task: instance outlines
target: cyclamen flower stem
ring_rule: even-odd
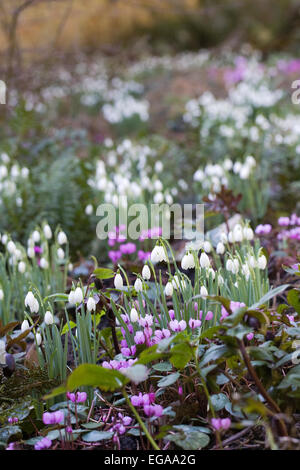
[[[160,449],[150,434],[147,428],[143,422],[140,416],[135,408],[132,404],[125,389],[123,389],[122,392],[123,395],[126,401],[126,402],[133,413],[140,426],[144,432],[147,438],[155,450],[160,450]]]

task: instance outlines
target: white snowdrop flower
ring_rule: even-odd
[[[130,312],[130,319],[132,323],[136,323],[138,321],[139,317],[137,310],[134,308],[132,308]]]
[[[168,282],[165,287],[164,292],[166,296],[172,296],[173,292],[173,286],[172,282]]]
[[[220,237],[220,241],[224,244],[226,244],[228,242],[228,238],[226,233],[225,232],[221,232]]]
[[[214,281],[215,277],[215,272],[213,268],[209,268],[207,272],[207,276],[208,278],[211,274],[211,276]]]
[[[91,311],[95,311],[96,309],[96,303],[93,297],[89,297],[88,301],[87,302],[87,310],[91,312]]]
[[[202,252],[200,256],[200,264],[201,268],[209,268],[210,266],[210,262],[209,258],[206,253]]]
[[[250,272],[249,267],[247,264],[243,264],[242,267],[242,272],[244,275],[246,279],[247,280],[248,280],[250,276]]]
[[[210,253],[212,249],[212,246],[210,242],[209,241],[205,241],[203,244],[203,248],[206,253]]]
[[[266,255],[262,255],[260,256],[259,257],[257,263],[258,268],[262,270],[264,270],[266,268],[267,264],[267,260],[265,256]]]
[[[66,234],[62,231],[60,231],[57,236],[57,240],[60,245],[66,244],[67,242],[67,238]]]
[[[46,311],[44,318],[44,321],[46,325],[50,325],[54,323],[54,318],[51,312],[50,311]]]
[[[38,347],[39,346],[40,346],[42,342],[42,337],[40,333],[38,331],[35,336],[36,342]]]
[[[240,224],[236,224],[233,230],[233,238],[235,242],[242,242],[243,240],[243,230]]]
[[[24,166],[21,170],[21,174],[23,178],[27,178],[29,174],[29,169],[25,167]]]
[[[163,185],[161,181],[159,180],[155,180],[154,183],[154,188],[157,192],[161,192],[163,188]]]
[[[236,257],[235,259],[234,257],[233,264],[234,267],[232,272],[235,274],[237,274],[239,270],[240,264],[239,266],[239,261]]]
[[[121,289],[123,286],[123,280],[121,274],[117,273],[114,278],[114,285],[116,289]]]
[[[8,251],[10,254],[14,254],[15,250],[16,250],[16,246],[14,242],[11,240],[7,243],[7,247],[6,245]]]
[[[224,279],[222,275],[220,274],[218,274],[218,285],[220,286],[224,284]]]
[[[86,206],[85,211],[86,215],[91,215],[93,212],[93,206],[90,204]]]
[[[229,258],[226,262],[226,270],[232,272],[233,272],[234,268],[234,265],[232,260],[230,259]]]
[[[191,269],[195,268],[195,264],[193,255],[192,253],[188,253],[184,255],[181,262],[181,268],[184,270]]]
[[[254,157],[250,155],[246,157],[246,162],[249,167],[255,167],[256,165],[256,161]]]
[[[228,234],[228,239],[229,243],[234,243],[235,241],[234,235],[232,231],[231,230]]]
[[[16,203],[17,207],[22,207],[23,203],[23,199],[21,197],[17,197],[16,199]]]
[[[235,287],[238,288],[238,283],[237,280],[234,284]]]
[[[250,169],[248,165],[243,165],[240,170],[239,175],[242,180],[245,180],[249,178],[250,174]]]
[[[32,291],[29,291],[26,296],[24,302],[26,307],[29,307],[31,313],[37,313],[39,310],[39,304]]]
[[[164,201],[164,197],[162,192],[158,192],[154,195],[153,200],[155,204],[160,204]]]
[[[68,270],[69,272],[73,271],[73,265],[74,264],[70,263],[68,265]]]
[[[230,171],[232,169],[233,165],[232,160],[228,158],[226,158],[223,164],[224,168],[226,171]]]
[[[194,177],[194,181],[201,182],[205,179],[205,175],[203,171],[200,169],[198,169],[195,173],[193,179]]]
[[[31,237],[34,242],[37,243],[40,241],[40,235],[39,231],[35,230],[32,234]]]
[[[206,296],[208,295],[208,292],[205,286],[201,286],[200,291],[200,295],[205,297]]]
[[[233,172],[236,174],[240,173],[242,166],[241,162],[238,161],[234,163],[233,168]]]
[[[47,224],[46,224],[43,229],[44,235],[46,239],[51,239],[52,237],[52,231],[49,225]]]
[[[150,280],[151,276],[151,272],[149,267],[148,265],[144,265],[143,269],[142,270],[142,276],[144,280]]]
[[[61,260],[63,260],[65,256],[65,253],[63,249],[62,248],[58,248],[57,251],[57,257]]]
[[[68,300],[71,305],[75,305],[74,294],[74,290],[71,290],[68,297]]]
[[[20,261],[18,265],[18,269],[19,273],[23,274],[26,270],[26,266],[25,262],[21,261]]]
[[[73,299],[75,304],[78,304],[82,302],[83,300],[83,293],[81,287],[77,287],[74,292],[74,294]]]
[[[0,364],[6,364],[6,349],[5,342],[2,340],[0,340]]]
[[[251,227],[244,227],[243,232],[244,236],[246,240],[250,241],[254,239],[254,233]]]
[[[141,364],[137,364],[130,367],[126,368],[121,371],[123,375],[124,375],[136,384],[138,384],[148,379],[149,372],[146,366]]]
[[[155,164],[155,168],[154,166],[155,172],[159,173],[162,172],[163,168],[163,165],[161,161],[157,161]]]
[[[2,288],[0,288],[0,300],[1,302],[4,298],[4,292]]]
[[[7,245],[6,244],[8,240],[8,238],[7,234],[4,234],[1,239],[3,245]]]
[[[43,257],[40,260],[40,267],[43,269],[48,269],[49,265],[48,261]]]
[[[163,246],[160,246],[156,245],[152,250],[150,258],[153,263],[156,263],[164,261],[167,262],[167,257]]]
[[[143,284],[140,278],[137,278],[134,284],[134,289],[137,291],[135,292],[139,292],[143,290]]]
[[[223,255],[225,251],[225,247],[223,243],[221,242],[220,241],[217,245],[216,249],[216,253],[220,255]]]
[[[21,330],[23,333],[29,329],[30,328],[28,320],[25,319],[22,323],[21,326]]]
[[[35,254],[34,248],[32,247],[28,247],[27,252],[28,257],[30,258],[34,258]]]
[[[249,261],[248,261],[251,268],[256,268],[257,266],[257,262],[254,256],[250,256],[249,259]]]

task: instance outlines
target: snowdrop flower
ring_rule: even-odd
[[[30,246],[29,246],[27,250],[27,254],[29,258],[34,258],[35,254],[34,248]]]
[[[60,245],[66,244],[67,242],[67,238],[66,234],[62,231],[60,231],[57,236],[57,240]]]
[[[139,292],[143,290],[143,284],[140,278],[137,278],[134,284],[134,289],[137,291],[135,292]]]
[[[123,286],[123,281],[122,277],[118,272],[115,276],[114,281],[114,285],[116,289],[121,289]]]
[[[38,347],[39,346],[40,346],[42,342],[42,337],[40,333],[38,331],[35,336],[36,342]]]
[[[68,300],[71,305],[75,305],[74,294],[74,290],[71,290],[68,297]]]
[[[46,311],[44,318],[44,321],[46,325],[50,325],[54,323],[54,318],[51,312],[50,311]]]
[[[200,295],[205,297],[206,296],[208,295],[208,292],[205,286],[201,286],[200,291]]]
[[[234,243],[235,241],[234,235],[232,231],[231,230],[228,234],[228,239],[229,243]]]
[[[203,248],[206,253],[210,253],[212,249],[211,243],[209,241],[205,241],[203,245]]]
[[[130,319],[132,323],[134,323],[138,321],[139,317],[137,310],[134,308],[132,308],[130,314]]]
[[[254,256],[250,256],[248,262],[250,267],[252,268],[256,268],[257,266],[257,262]]]
[[[164,291],[166,296],[172,296],[173,292],[173,284],[170,282],[168,282],[165,287]]]
[[[260,256],[259,257],[257,263],[258,268],[262,270],[264,270],[266,268],[267,264],[267,260],[265,256],[266,255],[262,255]]]
[[[210,262],[209,258],[206,253],[202,252],[200,256],[200,264],[201,268],[209,268],[210,266]]]
[[[29,329],[30,328],[28,320],[25,319],[22,323],[21,326],[21,330],[23,333]]]
[[[0,301],[2,301],[4,297],[4,293],[2,288],[0,288]]]
[[[142,270],[142,276],[144,280],[150,280],[151,276],[151,272],[149,267],[148,265],[144,265],[143,269]]]
[[[49,265],[48,261],[44,258],[42,257],[40,260],[40,267],[43,269],[48,269]]]
[[[51,239],[52,237],[52,231],[49,225],[47,224],[46,224],[43,229],[44,235],[46,239]]]
[[[219,274],[218,277],[218,285],[221,286],[224,284],[224,280],[223,276]]]
[[[223,231],[220,235],[220,241],[224,244],[226,244],[228,242],[228,238],[226,233],[224,232]]]
[[[91,215],[93,212],[93,206],[90,204],[86,206],[85,211],[86,215]]]
[[[25,302],[24,302],[26,307],[29,307],[31,313],[37,313],[39,310],[39,304],[37,300],[31,291],[29,291],[26,296],[25,298]]]
[[[230,259],[229,258],[226,262],[226,270],[232,272],[233,272],[234,268],[234,265],[232,260]]]
[[[242,242],[243,240],[243,231],[241,225],[238,224],[234,227],[233,232],[233,238],[235,242]]]
[[[18,269],[19,273],[23,274],[26,270],[26,266],[25,262],[21,261],[20,261],[18,265]]]
[[[96,309],[96,303],[93,297],[89,297],[88,301],[87,302],[87,310],[91,312],[91,311],[95,311]]]
[[[167,262],[167,257],[163,246],[160,246],[156,245],[153,249],[151,253],[150,260],[151,258],[152,263],[156,263],[164,261]]]
[[[195,264],[194,257],[192,253],[189,253],[184,255],[181,262],[181,266],[183,270],[191,269],[195,268]]]
[[[40,235],[39,231],[35,230],[32,234],[31,236],[33,241],[36,243],[38,243],[40,240]]]
[[[0,340],[0,364],[6,364],[6,351],[5,342],[2,340]]]
[[[7,245],[6,244],[8,240],[8,236],[9,235],[6,234],[2,235],[2,236],[1,240],[3,245]]]
[[[58,248],[57,253],[57,255],[60,260],[64,259],[65,255],[65,253],[63,249],[62,248]]]
[[[249,267],[247,264],[243,264],[242,267],[242,272],[244,275],[246,279],[247,280],[248,280],[250,276],[250,272]]]
[[[216,249],[216,253],[220,255],[223,255],[225,251],[225,247],[223,243],[221,242],[220,241],[217,245]]]
[[[16,246],[14,242],[11,240],[7,243],[7,247],[6,245],[8,251],[10,254],[14,254],[16,250]]]
[[[74,292],[74,294],[73,299],[75,304],[80,304],[83,300],[83,293],[81,287],[77,287]]]
[[[254,233],[251,227],[244,227],[243,232],[245,239],[249,241],[253,240],[254,236]]]

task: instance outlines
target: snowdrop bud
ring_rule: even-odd
[[[31,235],[33,241],[36,243],[40,241],[40,233],[36,230],[32,233],[32,237]]]
[[[21,261],[20,261],[18,265],[18,269],[19,273],[23,274],[24,273],[26,269],[26,265],[25,262]]]
[[[22,322],[21,327],[21,331],[24,332],[28,330],[30,328],[29,323],[26,319]]]
[[[224,232],[223,231],[220,235],[220,241],[224,244],[228,242],[228,238],[226,233]]]
[[[28,257],[30,258],[34,258],[35,254],[34,248],[32,247],[28,247],[27,252]]]
[[[74,296],[74,292],[75,291],[71,290],[68,297],[68,300],[71,305],[74,305],[75,303]]]
[[[83,300],[83,293],[81,287],[77,287],[74,292],[74,295],[73,299],[75,304],[78,304],[82,302]]]
[[[234,235],[232,231],[231,230],[228,234],[228,239],[229,243],[234,243],[235,241]]]
[[[243,240],[243,234],[242,227],[239,225],[234,226],[233,235],[235,242],[242,242]]]
[[[137,310],[134,308],[132,308],[130,314],[130,319],[132,323],[133,323],[137,322],[139,318]]]
[[[63,249],[62,248],[58,248],[57,253],[57,257],[61,260],[63,260],[65,256],[65,253]]]
[[[1,287],[0,290],[0,301],[2,301],[4,297],[4,293]]]
[[[60,245],[66,244],[67,242],[67,238],[66,234],[62,231],[61,231],[58,233],[57,240]]]
[[[249,261],[249,263],[250,267],[255,268],[257,267],[257,263],[255,258],[254,256],[250,256]]]
[[[143,290],[143,284],[141,280],[142,279],[137,278],[134,284],[134,290],[135,288],[136,292],[139,292]]]
[[[220,255],[223,255],[225,251],[225,247],[223,243],[221,242],[220,241],[217,245],[216,249],[216,253]]]
[[[220,286],[224,284],[224,280],[223,276],[219,274],[218,277],[218,285]]]
[[[40,267],[43,269],[48,269],[49,265],[48,261],[44,258],[41,258],[40,261]]]
[[[42,341],[42,337],[40,333],[36,333],[36,337],[34,338],[36,338],[36,342],[39,347]]]
[[[267,264],[267,260],[265,256],[264,255],[260,255],[262,256],[259,256],[257,264],[258,266],[258,268],[262,270],[266,268]]]
[[[6,234],[2,235],[2,236],[1,240],[3,245],[7,245],[6,244],[8,240],[8,236]]]
[[[144,265],[142,272],[142,275],[143,279],[148,280],[150,280],[151,276],[151,274],[150,269],[148,265]]]
[[[95,311],[96,309],[96,303],[93,297],[89,297],[88,301],[87,302],[87,310],[91,312],[91,311]]]
[[[232,272],[233,272],[234,268],[234,265],[232,260],[230,259],[229,258],[226,262],[226,270]]]
[[[200,264],[201,268],[209,268],[210,266],[210,262],[209,258],[206,253],[202,252],[200,256]]]
[[[114,279],[114,285],[116,289],[121,289],[123,286],[123,281],[122,276],[118,273],[117,273]]]
[[[44,318],[44,321],[46,325],[50,325],[54,323],[54,318],[51,312],[50,311],[46,311]]]
[[[173,286],[171,282],[168,282],[165,287],[165,290],[164,291],[166,296],[172,296],[173,292]]]
[[[90,204],[86,206],[85,211],[86,215],[91,215],[93,212],[93,206]]]
[[[205,286],[201,286],[200,291],[200,295],[203,296],[207,296],[208,294],[208,292]]]
[[[10,254],[12,254],[16,251],[16,247],[14,242],[11,239],[7,244],[7,249]]]
[[[253,240],[254,236],[254,232],[253,232],[252,228],[248,227],[245,227],[244,230],[243,229],[245,239],[249,241]]]
[[[47,224],[46,224],[43,229],[44,234],[46,239],[51,239],[52,235],[52,231],[49,225]]]
[[[210,253],[212,249],[211,243],[209,241],[205,241],[203,245],[203,248],[206,253]]]

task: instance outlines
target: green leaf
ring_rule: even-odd
[[[177,373],[170,374],[165,377],[162,378],[157,384],[158,386],[162,388],[167,387],[173,384],[177,381],[180,376],[180,374],[179,372],[175,372]]]
[[[255,309],[263,305],[268,303],[269,300],[283,292],[289,287],[289,284],[285,284],[283,285],[278,287],[274,289],[270,289],[268,293],[264,295],[261,299],[250,307],[251,309]]]
[[[114,277],[115,276],[115,272],[111,269],[107,268],[96,268],[93,273],[97,278],[102,280],[103,279],[109,279]]]
[[[10,438],[14,437],[15,439],[16,440],[21,438],[22,436],[22,431],[20,427],[18,426],[7,426],[0,428],[0,441],[7,443],[8,442]]]
[[[288,303],[295,309],[297,313],[300,313],[300,291],[297,289],[293,289],[288,292],[287,297]]]
[[[184,368],[191,359],[193,355],[193,350],[191,346],[187,343],[179,343],[174,346],[171,350],[171,354],[170,361],[173,365],[175,367],[179,369],[180,369]]]
[[[128,379],[122,374],[118,371],[113,369],[107,369],[100,366],[95,365],[91,364],[81,364],[69,377],[67,383],[67,390],[73,390],[83,386],[87,386],[98,387],[104,391],[113,391],[119,388],[128,383]]]
[[[97,442],[105,440],[111,439],[113,435],[113,432],[103,431],[94,431],[96,430],[87,433],[82,437],[83,441],[88,442]]]
[[[219,411],[223,409],[229,401],[228,397],[225,394],[221,393],[219,394],[215,394],[211,396],[211,401],[215,411]]]
[[[157,371],[163,372],[167,372],[172,370],[172,365],[168,362],[161,362],[157,364],[154,364],[152,367],[152,368]]]
[[[210,440],[209,436],[203,432],[195,431],[182,431],[178,433],[174,434],[170,434],[166,436],[166,440],[174,442],[178,446],[186,450],[199,450],[207,446]]]
[[[76,323],[75,323],[72,321],[70,321],[68,326],[68,323],[65,324],[62,330],[61,335],[63,335],[68,332],[71,330],[69,329],[75,328],[76,328]],[[70,325],[70,328],[69,327]]]

